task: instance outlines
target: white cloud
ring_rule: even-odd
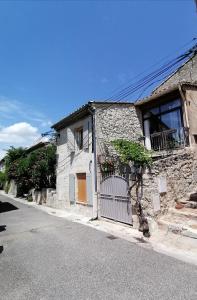
[[[40,135],[37,127],[35,127],[30,124],[26,122],[19,122],[7,127],[1,127],[0,130],[0,155],[1,157],[4,153],[5,155],[5,150],[9,148],[11,146],[20,147],[18,146],[26,147],[32,144],[35,140],[39,138]]]
[[[16,119],[20,119],[22,118],[23,120],[33,122],[38,124],[39,126],[44,127],[50,127],[52,124],[50,120],[42,113],[33,108],[29,105],[23,103],[17,100],[7,98],[7,97],[0,96],[0,118],[3,119],[17,121]]]
[[[5,150],[1,150],[0,148],[0,160],[5,156],[6,152]]]

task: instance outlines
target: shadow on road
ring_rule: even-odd
[[[0,246],[0,255],[2,253],[4,249],[3,246]]]
[[[0,232],[7,230],[6,229],[6,225],[0,225]]]
[[[8,202],[1,202],[0,200],[0,213],[2,213],[18,209],[17,207],[12,204]]]

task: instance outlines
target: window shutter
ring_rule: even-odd
[[[69,174],[69,196],[70,204],[75,204],[75,175],[73,174]]]
[[[91,205],[92,207],[93,203],[93,198],[92,183],[92,174],[86,174],[86,185],[87,195],[87,199],[88,205]]]
[[[89,148],[89,121],[87,121],[89,120],[85,121],[85,123],[83,127],[83,148],[84,150],[88,150]]]
[[[75,152],[75,140],[73,131],[69,128],[67,128],[67,144],[68,150],[70,153]]]

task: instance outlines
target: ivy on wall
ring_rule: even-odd
[[[112,144],[120,156],[121,161],[125,163],[129,163],[133,161],[134,165],[144,167],[149,167],[152,163],[151,151],[148,150],[140,143],[135,142],[127,140],[121,139],[116,140],[112,141]]]

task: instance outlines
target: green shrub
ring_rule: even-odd
[[[6,161],[6,169],[7,179],[9,183],[13,179],[17,185],[17,196],[22,196],[28,193],[31,188],[36,188],[34,189],[40,190],[43,188],[55,188],[56,178],[55,174],[56,174],[55,168],[56,166],[56,147],[53,145],[49,145],[49,146],[36,150],[28,154],[23,148],[16,148],[12,147],[8,151],[5,159]]]
[[[6,194],[7,193],[8,194],[10,187],[10,182],[7,181],[4,186],[4,190]]]
[[[33,200],[32,195],[28,195],[27,197],[27,201],[30,202],[34,201]]]

